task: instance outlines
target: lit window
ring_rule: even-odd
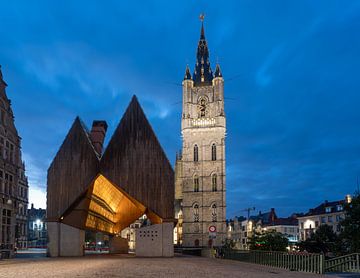
[[[194,161],[196,161],[197,163],[198,159],[198,147],[196,144],[194,147]]]
[[[216,145],[214,144],[212,144],[212,161],[215,161],[217,159],[216,156]]]
[[[218,175],[214,174],[212,176],[212,190],[213,192],[217,191],[217,176]]]

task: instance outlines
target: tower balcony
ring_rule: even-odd
[[[225,117],[221,116],[219,117],[215,117],[191,118],[183,119],[182,122],[182,130],[196,128],[206,128],[221,127],[225,128],[226,126],[226,121]]]

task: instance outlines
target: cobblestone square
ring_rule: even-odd
[[[71,258],[51,258],[19,259],[6,260],[0,261],[0,277],[89,277],[202,277],[242,277],[246,278],[261,277],[335,277],[337,276],[320,275],[296,272],[292,272],[285,270],[257,265],[228,260],[210,259],[200,257],[186,256],[177,256],[173,258],[138,258],[128,255],[88,255],[90,256]]]

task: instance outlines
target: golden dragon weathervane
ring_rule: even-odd
[[[202,12],[199,16],[200,21],[203,22],[205,17],[205,14],[203,13]]]

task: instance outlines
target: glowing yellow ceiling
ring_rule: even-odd
[[[117,234],[119,233],[144,214],[146,214],[150,218],[152,223],[162,223],[162,219],[157,215],[149,210],[143,205],[107,179],[103,175],[99,174],[87,191],[86,197],[80,201],[76,208],[69,212],[63,220],[63,222],[84,229],[88,229],[105,232],[111,234]],[[84,216],[85,212],[85,222],[83,225],[81,220]]]

